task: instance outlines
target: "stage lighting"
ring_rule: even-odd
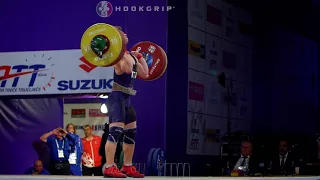
[[[108,111],[107,107],[105,103],[102,103],[100,109],[101,113],[105,113],[104,114],[108,113]]]
[[[108,95],[102,94],[98,96],[103,99],[107,99],[108,97]]]

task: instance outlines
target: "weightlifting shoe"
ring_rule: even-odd
[[[121,171],[122,172],[128,176],[128,177],[137,178],[144,178],[145,175],[140,173],[137,169],[136,171],[136,167],[132,165],[130,166],[122,166]]]
[[[113,167],[105,168],[104,171],[104,177],[111,178],[125,178],[127,177],[124,173],[120,172],[120,170],[115,166],[111,166]]]

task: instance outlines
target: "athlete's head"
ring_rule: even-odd
[[[121,27],[119,26],[115,26],[116,28],[124,38],[125,39],[123,39],[125,44],[128,44],[129,40],[127,34],[126,34],[123,32]]]

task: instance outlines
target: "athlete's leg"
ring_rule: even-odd
[[[109,126],[109,134],[107,142],[105,147],[106,159],[106,167],[109,167],[114,165],[114,159],[117,146],[118,141],[119,141],[124,128],[124,123],[120,122],[116,122],[114,123],[110,123]]]
[[[124,178],[127,176],[126,175],[120,172],[116,166],[114,162],[114,160],[117,144],[123,132],[124,127],[125,115],[125,111],[124,104],[122,101],[118,101],[120,100],[115,101],[109,96],[108,103],[107,101],[107,106],[109,113],[109,132],[107,142],[105,146],[106,162],[106,169],[104,169],[104,175],[108,177],[119,178]]]
[[[137,178],[142,178],[145,176],[144,175],[139,173],[133,165],[132,166],[133,162],[132,162],[135,146],[135,138],[137,129],[136,118],[136,114],[134,109],[131,105],[127,110],[126,115],[126,120],[124,130],[123,146],[124,158],[124,164],[120,171],[124,172],[127,176],[129,176]]]
[[[128,166],[131,165],[132,165],[132,161],[135,147],[135,137],[137,128],[136,127],[136,121],[130,123],[125,125],[124,130],[123,150],[124,154],[124,165]]]

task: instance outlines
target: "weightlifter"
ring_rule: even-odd
[[[133,88],[134,81],[138,75],[142,78],[149,78],[149,72],[147,64],[145,60],[139,52],[126,52],[122,59],[118,63],[114,65],[114,82],[111,95],[110,93],[107,103],[107,106],[109,114],[109,122],[110,120],[108,139],[105,147],[106,155],[106,167],[104,170],[105,177],[118,178],[132,177],[137,178],[143,178],[145,174],[142,174],[136,170],[132,163],[135,145],[135,138],[137,130],[136,119],[136,114],[134,109],[130,102],[130,96],[136,95],[136,91]],[[114,163],[114,158],[116,150],[117,144],[122,134],[123,132],[123,141],[124,163],[120,171]],[[119,29],[118,29],[124,38],[125,44],[128,44],[128,38],[126,34]]]

